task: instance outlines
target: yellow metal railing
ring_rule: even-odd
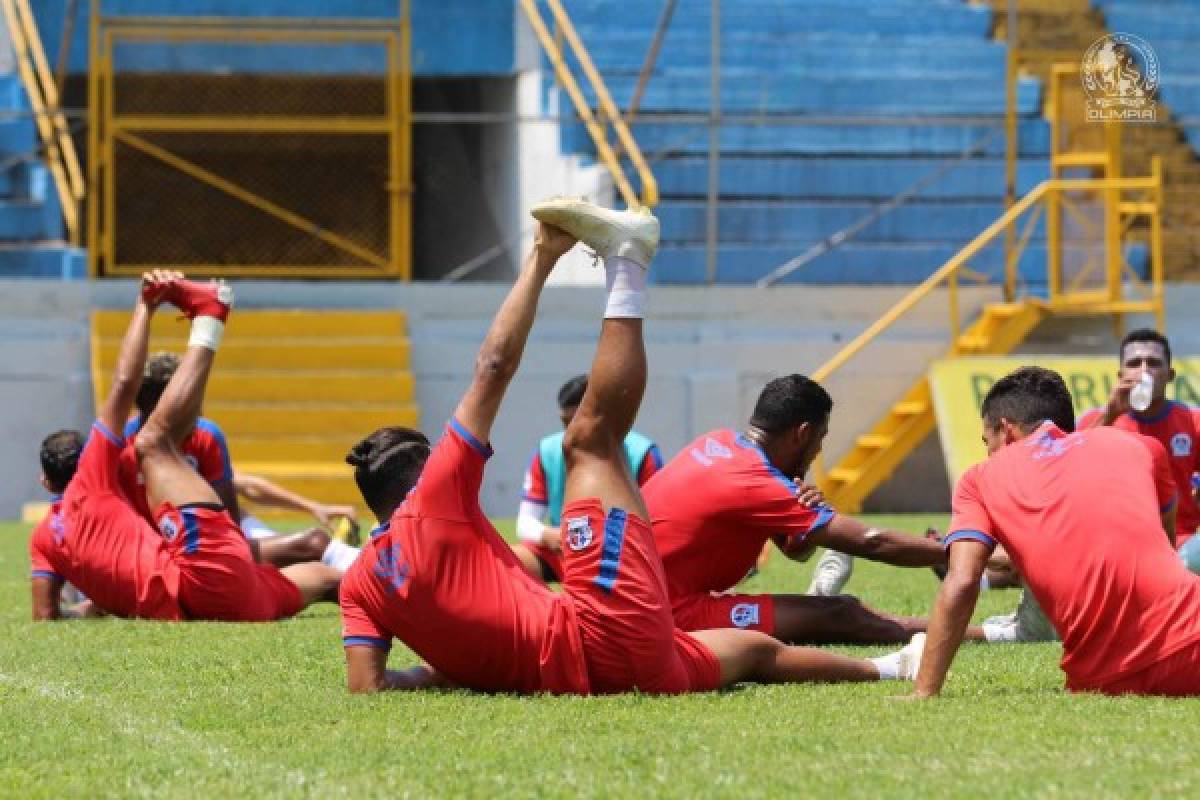
[[[554,20],[556,31],[570,48],[596,96],[599,115],[590,108],[578,82],[572,73],[557,37],[550,31],[537,6],[537,0],[521,0],[521,4],[541,45],[549,58],[559,81],[570,98],[594,143],[599,157],[611,174],[616,187],[627,206],[654,208],[659,200],[657,182],[631,132],[582,42],[560,0],[545,0]],[[629,159],[641,183],[642,193],[639,199],[616,153],[608,141],[606,124],[611,124],[621,148]]]
[[[28,0],[0,0],[0,4],[12,43],[18,72],[30,100],[37,130],[46,154],[46,162],[61,202],[63,218],[69,241],[77,246],[81,240],[81,206],[85,193],[85,184],[80,163],[65,116],[61,113],[58,87],[46,57],[33,13]]]
[[[1156,157],[1151,176],[1138,178],[1096,179],[1053,179],[1044,181],[1014,205],[973,240],[813,373],[814,381],[826,380],[942,285],[947,287],[951,341],[956,342],[964,329],[959,312],[958,291],[961,274],[976,255],[1017,223],[1024,214],[1051,200],[1061,202],[1064,194],[1075,192],[1102,192],[1107,202],[1113,193],[1144,192],[1146,198],[1118,201],[1117,216],[1149,215],[1157,232],[1151,245],[1151,292],[1145,300],[1122,299],[1124,270],[1117,275],[1117,281],[1100,292],[1073,291],[1062,287],[1061,276],[1048,275],[1049,292],[1044,304],[1053,312],[1089,311],[1097,313],[1121,313],[1140,312],[1161,314],[1163,274],[1160,233],[1162,186],[1161,165]],[[1015,268],[1022,253],[1020,248],[1008,262],[1009,268]],[[1029,232],[1022,234],[1022,240],[1028,243]],[[1031,228],[1036,219],[1026,224]]]

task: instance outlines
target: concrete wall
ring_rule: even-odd
[[[742,424],[765,380],[790,371],[811,372],[899,297],[904,289],[839,287],[755,289],[656,288],[652,296],[652,317],[647,329],[651,378],[637,427],[656,437],[668,457],[705,429]],[[86,427],[92,414],[87,333],[90,308],[127,308],[135,288],[130,281],[82,282],[0,281],[0,419],[5,441],[0,454],[0,519],[15,516],[21,502],[42,497],[37,483],[36,448],[44,433],[59,427]],[[507,287],[493,283],[451,287],[429,284],[340,284],[245,282],[239,284],[239,307],[400,308],[409,314],[423,427],[432,434],[440,430],[468,382],[475,352]],[[482,501],[489,514],[514,514],[522,469],[538,437],[557,426],[553,396],[564,378],[588,369],[604,297],[597,288],[547,288],[523,366],[506,400],[493,436],[497,453],[488,470]],[[829,383],[837,405],[827,449],[835,456],[893,400],[899,388],[914,380],[943,346],[944,306],[930,302],[887,339],[865,352],[862,362]],[[881,490],[873,504],[888,509],[946,508],[948,492],[934,436],[912,465]],[[1115,349],[1106,324],[1052,322],[1031,339],[1030,352],[1111,353]],[[1179,353],[1200,353],[1200,329],[1191,310],[1200,302],[1200,287],[1179,285],[1168,290],[1171,333]],[[986,296],[981,291],[965,298],[968,309]]]

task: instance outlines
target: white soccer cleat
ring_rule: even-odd
[[[541,202],[531,209],[532,216],[539,221],[562,229],[590,247],[601,258],[617,257],[629,259],[647,269],[657,250],[660,233],[659,220],[647,209],[616,211],[603,208],[580,198],[556,197]]]
[[[926,641],[926,633],[915,633],[907,645],[899,651],[899,666],[898,673],[904,679],[912,681],[916,679],[920,666]]]
[[[853,557],[833,550],[826,549],[815,569],[807,594],[811,596],[827,597],[840,595],[842,591],[852,574],[853,568]]]

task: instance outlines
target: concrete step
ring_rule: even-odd
[[[290,370],[315,370],[335,364],[339,369],[360,370],[382,369],[403,370],[409,368],[411,345],[407,339],[348,339],[317,341],[300,341],[289,339],[260,339],[252,341],[229,341],[223,343],[216,362],[219,369],[267,371]],[[100,369],[111,370],[115,365],[120,343],[117,339],[106,339],[99,342],[98,354]],[[185,347],[186,339],[157,339],[152,344],[153,348],[180,351]]]
[[[411,372],[377,370],[349,371],[335,370],[272,372],[231,370],[220,368],[210,377],[205,398],[210,403],[307,403],[333,405],[352,405],[359,404],[404,406],[415,401],[415,381]],[[107,394],[111,383],[111,372],[103,372],[98,382],[101,395]]]
[[[291,405],[214,402],[206,404],[205,415],[217,422],[231,440],[239,436],[295,435],[340,433],[349,437],[361,437],[380,427],[391,425],[416,426],[419,421],[419,411],[413,405],[343,404],[302,404]]]
[[[226,329],[224,341],[228,343],[245,339],[256,341],[264,338],[300,340],[367,337],[371,338],[404,337],[406,329],[406,319],[403,312],[353,311],[249,310],[235,308]],[[190,322],[169,311],[155,316],[152,322],[152,336],[187,340]],[[104,338],[121,338],[128,324],[129,313],[121,311],[99,311],[94,316],[95,330]]]

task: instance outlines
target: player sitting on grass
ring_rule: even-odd
[[[566,478],[566,468],[562,445],[565,432],[561,431],[541,439],[523,479],[523,491],[516,522],[516,531],[520,541],[514,545],[514,551],[530,575],[546,582],[561,580],[562,542],[561,520]],[[623,443],[631,472],[640,487],[662,467],[662,456],[656,444],[650,438],[631,430]],[[579,375],[566,382],[556,396],[564,431],[577,411],[587,386],[587,375]]]
[[[791,594],[738,594],[730,591],[752,569],[765,544],[770,540],[791,559],[806,560],[817,545],[899,566],[920,567],[946,563],[940,544],[933,539],[873,528],[810,498],[810,491],[797,485],[821,449],[833,404],[825,389],[803,375],[790,375],[770,381],[761,392],[745,433],[719,429],[700,436],[664,467],[643,489],[659,553],[662,558],[677,625],[687,631],[731,627],[758,630],[790,643],[898,643],[925,629],[925,619],[892,616],[871,610],[852,597]],[[973,637],[982,639],[982,631],[972,630]]]
[[[1154,439],[1104,427],[1066,433],[1051,421],[1072,415],[1072,400],[1064,381],[1056,372],[1026,366],[1001,379],[989,391],[982,406],[983,437],[990,457],[963,474],[954,491],[952,522],[944,543],[949,552],[949,569],[933,608],[925,654],[913,695],[926,698],[938,694],[975,605],[989,552],[1001,543],[1062,638],[1066,687],[1073,691],[1174,695],[1200,695],[1200,578],[1187,571],[1170,544],[1176,509],[1175,484],[1165,449]]]
[[[287,491],[262,478],[234,472],[224,434],[214,421],[201,416],[183,441],[181,450],[185,458],[209,484],[247,537],[256,560],[280,567],[311,561],[319,561],[344,572],[357,556],[357,548],[330,536],[325,529],[334,518],[354,517],[354,509],[346,507],[327,507]],[[133,442],[144,421],[152,414],[168,384],[180,365],[180,359],[175,353],[163,352],[149,357],[135,402],[138,414],[129,420],[124,429],[128,444],[121,458],[120,473],[124,491],[144,517],[153,522]],[[248,494],[260,504],[306,511],[316,517],[322,526],[294,534],[280,534],[241,510],[238,495]]]
[[[674,626],[664,578],[642,499],[629,471],[623,443],[637,413],[647,376],[642,330],[647,267],[658,243],[658,222],[646,212],[609,212],[579,201],[562,200],[534,209],[540,224],[534,249],[494,320],[478,355],[474,378],[437,446],[431,448],[419,431],[386,427],[365,438],[348,457],[366,502],[382,523],[346,577],[341,594],[349,690],[359,692],[451,685],[486,691],[577,693],[704,691],[739,682],[870,681],[911,675],[920,643],[879,659],[861,660],[823,651],[789,647],[764,634],[736,629],[685,634]],[[609,295],[588,388],[563,440],[567,474],[564,502],[563,594],[555,593],[530,576],[482,512],[478,497],[489,448],[487,440],[507,387],[517,370],[544,284],[557,261],[579,238],[605,260]],[[411,647],[428,664],[398,673],[385,669],[393,637]]]
[[[205,619],[231,621],[262,621],[289,616],[336,590],[341,573],[320,563],[297,564],[282,571],[254,561],[245,539],[209,484],[190,465],[178,447],[196,424],[207,380],[233,297],[227,286],[190,283],[177,273],[158,271],[147,274],[122,346],[112,386],[63,493],[55,523],[44,527],[34,539],[33,615],[37,619],[60,618],[59,591],[63,581],[70,581],[99,609],[112,615],[166,620]],[[187,352],[156,408],[137,435],[136,452],[150,506],[154,508],[157,529],[145,520],[122,491],[118,465],[125,443],[116,433],[129,415],[142,376],[152,313],[165,300],[193,320]]]
[[[1152,437],[1161,443],[1167,451],[1180,497],[1174,543],[1185,561],[1194,572],[1200,572],[1200,537],[1190,546],[1200,524],[1200,509],[1192,490],[1193,478],[1200,469],[1200,410],[1166,399],[1166,391],[1177,375],[1171,363],[1171,348],[1168,338],[1151,329],[1137,329],[1124,336],[1119,352],[1118,381],[1105,408],[1087,411],[1080,417],[1079,428],[1110,426]],[[1153,380],[1149,406],[1140,412],[1132,408],[1130,400],[1131,390],[1146,374]]]

